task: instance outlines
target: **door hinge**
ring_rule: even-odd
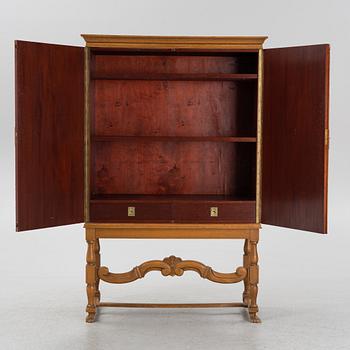
[[[325,129],[325,146],[328,147],[329,147],[329,138],[330,140],[329,135],[329,129],[327,129],[329,128]]]

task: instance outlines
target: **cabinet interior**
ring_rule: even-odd
[[[135,221],[166,222],[255,222],[257,121],[258,51],[217,52],[125,51],[95,49],[90,51],[89,89],[90,131],[90,221],[131,222]],[[209,214],[212,207],[219,207],[219,215],[214,217]],[[136,207],[136,216],[128,216],[129,206]]]

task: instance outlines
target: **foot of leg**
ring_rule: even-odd
[[[251,313],[249,311],[249,321],[252,323],[261,323],[261,321],[259,317],[258,317],[256,312],[254,313],[255,312]]]
[[[86,322],[88,323],[92,323],[95,322],[96,313],[93,313],[89,312],[86,318]]]

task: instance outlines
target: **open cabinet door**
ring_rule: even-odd
[[[84,48],[76,47],[17,41],[15,42],[16,108],[16,226],[17,231],[49,227],[82,222],[83,218],[84,194]]]
[[[262,223],[322,233],[327,233],[327,188],[328,154],[328,110],[329,76],[329,45],[315,45],[311,46],[271,49],[264,50],[263,144],[262,161]]]

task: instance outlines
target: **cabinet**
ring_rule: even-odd
[[[243,303],[211,304],[206,306],[247,306],[251,322],[258,322],[257,311],[258,258],[257,245],[261,223],[323,233],[327,232],[327,197],[329,45],[317,45],[263,50],[264,37],[168,37],[101,35],[84,35],[86,48],[16,41],[16,221],[18,231],[85,222],[88,246],[87,263],[88,322],[94,322],[97,307],[107,306],[139,306],[143,305],[100,302],[99,282],[126,283],[142,277],[151,270],[159,270],[164,275],[180,275],[187,270],[196,271],[202,277],[220,283],[232,283],[244,281]],[[240,238],[245,240],[243,265],[233,273],[219,273],[199,262],[172,257],[144,263],[126,273],[115,274],[100,266],[99,240],[105,238]],[[199,304],[153,305],[161,307],[195,307]]]

